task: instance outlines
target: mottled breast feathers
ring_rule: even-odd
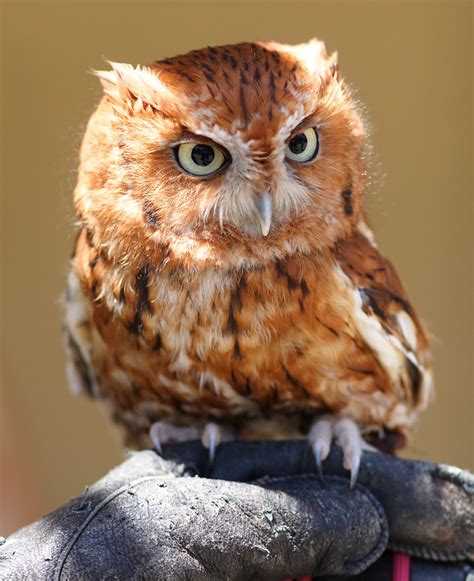
[[[211,419],[234,425],[245,436],[281,437],[302,434],[313,417],[328,411],[349,415],[367,430],[391,429],[406,435],[429,398],[431,381],[427,341],[421,325],[390,262],[360,232],[325,253],[291,256],[262,267],[238,270],[182,268],[172,264],[158,268],[146,263],[132,274],[97,253],[84,231],[79,238],[73,272],[70,276],[68,329],[70,352],[85,392],[111,402],[115,418],[125,426],[129,444],[146,445],[148,427],[159,418],[181,425],[202,424]]]

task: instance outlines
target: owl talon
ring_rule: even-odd
[[[350,487],[353,488],[357,480],[359,469],[363,443],[358,426],[350,418],[342,418],[334,423],[334,434],[337,441],[343,451],[344,457],[343,464],[345,468],[351,472]]]
[[[358,476],[359,472],[360,462],[360,456],[354,461],[354,465],[351,468],[350,484],[350,488],[353,489],[357,481]]]
[[[212,464],[214,460],[217,447],[223,442],[233,440],[235,436],[235,432],[229,427],[217,424],[213,422],[207,422],[202,433],[201,440],[202,445],[208,450],[209,456],[209,460]]]
[[[330,451],[331,442],[333,437],[332,430],[332,420],[328,417],[323,417],[316,421],[313,425],[308,434],[308,439],[312,447],[319,475],[322,481],[324,480],[322,465],[322,463],[327,457]]]
[[[332,440],[335,439],[343,451],[343,467],[350,471],[350,488],[355,487],[359,472],[362,450],[365,446],[358,427],[352,419],[342,417],[338,419],[328,416],[320,418],[314,422],[308,434],[308,440],[312,447],[315,458],[316,464],[321,480],[323,480],[322,461],[328,456]]]
[[[151,440],[153,448],[162,456],[162,450],[160,434],[161,430],[161,422],[154,422],[150,428],[149,432],[149,436]]]
[[[220,429],[218,425],[212,422],[208,422],[205,426],[204,430],[202,434],[201,441],[203,446],[208,449],[209,456],[209,460],[211,463],[214,461],[216,448],[220,444],[221,440],[221,433]]]
[[[356,450],[349,454],[344,450],[344,459],[343,464],[346,469],[350,471],[350,489],[354,488],[357,480],[360,466],[361,450]]]
[[[319,476],[322,482],[324,482],[324,476],[322,466],[321,449],[319,445],[314,452],[315,456],[316,464]]]

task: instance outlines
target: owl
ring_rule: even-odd
[[[160,448],[163,442],[201,438],[212,459],[217,445],[227,438],[253,439],[307,437],[319,469],[334,439],[342,446],[345,466],[356,480],[362,448],[375,444],[392,448],[402,445],[430,398],[432,381],[429,345],[426,333],[391,263],[379,251],[363,211],[367,178],[365,129],[358,107],[338,70],[337,54],[328,54],[323,43],[315,40],[296,46],[262,42],[210,47],[143,66],[111,63],[111,70],[97,72],[105,93],[89,123],[81,148],[78,180],[74,195],[79,229],[65,296],[65,330],[70,384],[74,390],[101,401],[123,430],[127,446]]]

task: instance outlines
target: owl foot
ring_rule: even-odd
[[[212,463],[214,459],[217,446],[222,442],[234,439],[234,435],[231,429],[224,427],[212,422],[208,422],[205,426],[201,438],[201,443],[209,451],[209,461]]]
[[[178,427],[165,421],[160,421],[152,424],[149,431],[149,436],[153,446],[156,451],[161,454],[163,444],[180,442],[199,439],[199,432],[197,428],[189,426],[183,427]]]
[[[357,480],[362,452],[363,449],[372,449],[362,438],[357,424],[352,420],[346,417],[341,418],[330,416],[323,416],[314,422],[309,432],[307,437],[313,451],[319,475],[323,479],[322,463],[327,457],[330,451],[332,440],[335,439],[343,451],[343,466],[351,472],[350,483],[350,487],[353,488]]]

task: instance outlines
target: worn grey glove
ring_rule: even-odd
[[[109,579],[274,580],[305,575],[323,577],[360,575],[360,579],[383,581],[390,578],[391,561],[387,553],[379,560],[387,545],[422,558],[414,561],[412,580],[464,580],[474,557],[474,479],[468,473],[427,463],[398,460],[380,453],[364,453],[357,487],[350,491],[339,449],[334,448],[324,466],[326,476],[323,484],[315,472],[314,459],[304,441],[284,442],[233,442],[220,445],[213,464],[209,465],[207,453],[198,442],[164,446],[164,459],[150,451],[135,453],[125,462],[64,507],[12,535],[0,548],[0,579]]]

